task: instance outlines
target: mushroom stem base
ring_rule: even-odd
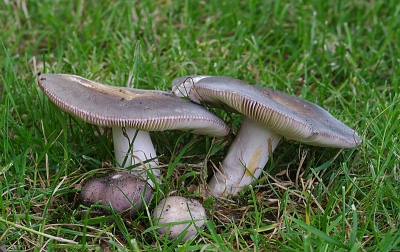
[[[158,167],[158,162],[156,153],[152,142],[149,133],[150,132],[138,130],[133,128],[125,128],[125,133],[122,127],[113,127],[112,129],[113,135],[115,158],[118,166],[124,168],[138,164],[142,164],[137,167],[133,169],[133,173],[140,177],[148,181],[148,183],[153,187],[153,183],[149,180],[147,175],[146,170],[150,169],[157,179],[160,175],[160,170],[152,167]],[[132,144],[130,152],[128,153],[129,149]],[[150,159],[154,160],[146,161]]]
[[[209,183],[209,187],[211,191],[211,195],[218,196],[234,195],[253,182],[260,177],[262,170],[266,164],[270,156],[278,144],[282,137],[282,136],[271,131],[259,123],[254,121],[249,118],[244,116],[242,126],[230,148],[227,155],[220,165],[220,169],[216,171],[214,176]]]

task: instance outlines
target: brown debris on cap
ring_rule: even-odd
[[[128,88],[115,87],[94,82],[78,76],[65,74],[42,74],[37,77],[37,84],[49,98],[54,103],[63,110],[78,118],[90,123],[102,126],[119,127],[129,127],[147,131],[158,131],[179,129],[180,130],[193,130],[193,133],[210,135],[211,136],[222,136],[228,134],[229,129],[223,121],[206,109],[202,107],[163,91],[153,91]]]
[[[248,84],[239,80],[228,77],[208,77],[198,81],[190,91],[189,95],[189,99],[198,103],[203,102],[211,104],[219,103],[221,106],[230,108],[250,118],[263,124],[272,131],[288,138],[313,145],[331,147],[348,148],[353,147],[361,143],[361,139],[356,132],[338,120],[320,106],[285,93]]]

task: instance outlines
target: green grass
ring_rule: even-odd
[[[219,251],[400,251],[400,101],[400,30],[400,6],[397,0],[311,1],[174,1],[98,1],[31,1],[1,1],[0,6],[0,19],[3,26],[0,36],[0,194],[0,244],[11,250],[78,251],[86,250],[99,251],[106,246],[115,250],[148,251],[192,250]],[[172,79],[187,74],[227,75],[255,84],[287,92],[320,105],[358,132],[364,141],[356,149],[344,150],[315,147],[285,140],[279,145],[260,180],[239,196],[222,202],[211,199],[204,202],[210,217],[205,229],[191,242],[169,241],[157,236],[150,217],[152,209],[165,195],[200,196],[192,190],[206,181],[212,166],[222,159],[235,135],[217,139],[189,134],[180,138],[181,132],[154,132],[152,137],[163,163],[171,165],[164,170],[168,177],[157,189],[148,207],[135,219],[125,221],[117,214],[106,216],[93,214],[95,209],[80,205],[79,190],[85,180],[113,172],[112,146],[107,129],[89,125],[64,114],[47,100],[33,81],[38,72],[75,74],[112,85],[167,90]],[[240,125],[241,117],[216,111],[236,133]]]

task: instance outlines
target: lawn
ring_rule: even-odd
[[[3,0],[0,4],[0,74],[0,250],[23,251],[191,251],[400,251],[400,84],[400,6],[397,0],[368,0],[238,1],[149,1],[104,0],[98,1]],[[224,199],[202,198],[206,183],[216,165],[222,160],[240,127],[241,115],[213,109],[233,131],[226,137],[215,138],[176,131],[152,132],[151,136],[163,165],[163,183],[157,186],[149,204],[136,218],[124,219],[118,214],[105,215],[95,207],[83,206],[79,197],[80,189],[88,179],[102,176],[116,171],[109,129],[88,124],[64,113],[49,101],[34,82],[38,72],[74,74],[109,85],[147,89],[170,90],[171,80],[184,75],[201,74],[234,77],[252,84],[282,91],[317,104],[358,132],[363,141],[358,147],[350,149],[321,148],[283,139],[258,180],[237,196]],[[203,202],[209,217],[205,228],[191,241],[168,240],[158,235],[151,219],[151,212],[160,200],[169,194],[197,198]]]

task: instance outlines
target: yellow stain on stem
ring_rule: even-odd
[[[250,161],[247,167],[247,169],[245,175],[246,176],[252,176],[259,167],[260,160],[261,158],[261,154],[263,150],[261,145],[257,147],[257,148],[254,152]]]

